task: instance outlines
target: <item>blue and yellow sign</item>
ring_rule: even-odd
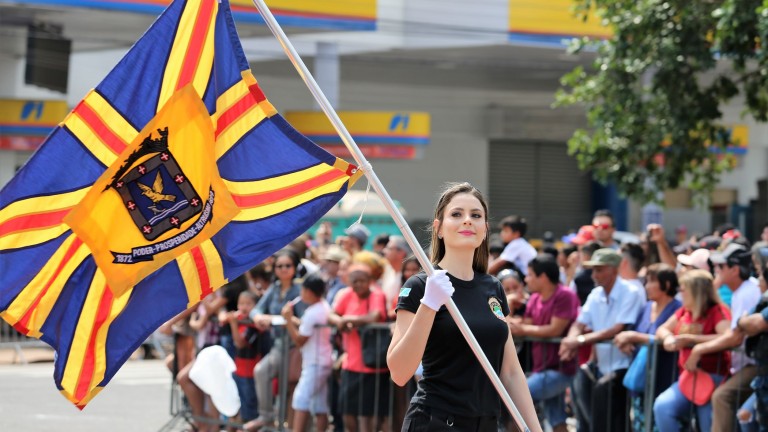
[[[63,120],[69,111],[65,101],[17,100],[0,99],[0,149],[17,150],[35,150],[59,122]]]
[[[509,0],[509,40],[513,42],[562,46],[564,39],[568,39],[573,37],[588,36],[595,38],[608,38],[612,36],[612,31],[601,23],[595,11],[591,12],[586,22],[574,14],[574,8],[576,4],[574,0],[551,0],[543,1],[519,0]]]
[[[269,0],[268,4],[271,10],[281,24],[288,26],[345,30],[372,30],[376,28],[377,0],[358,0],[343,2],[331,2],[312,0]],[[160,13],[170,4],[171,0],[68,0],[64,2],[60,0],[16,0],[16,3],[37,4],[61,6],[94,8],[119,11],[146,13],[156,15]],[[264,22],[251,0],[230,0],[231,9],[236,20],[244,22],[260,23]]]
[[[430,138],[430,114],[425,112],[385,112],[347,111],[338,113],[342,121],[366,157],[373,158],[402,159],[413,159],[419,156],[418,149],[429,144]],[[349,153],[325,114],[321,112],[309,111],[305,112],[286,112],[285,119],[304,135],[339,157],[347,157]]]

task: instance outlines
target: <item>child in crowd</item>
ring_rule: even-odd
[[[227,320],[231,328],[231,332],[236,350],[234,357],[236,369],[233,375],[241,401],[240,420],[246,422],[256,418],[258,414],[257,409],[257,400],[253,372],[256,365],[262,357],[268,350],[269,346],[266,333],[262,333],[253,326],[241,323],[248,318],[250,313],[257,303],[257,296],[248,289],[239,294],[236,311],[227,312]]]
[[[324,431],[328,428],[328,378],[331,372],[332,362],[332,348],[330,338],[330,329],[327,325],[331,307],[323,297],[325,292],[325,282],[317,275],[310,275],[302,282],[300,299],[308,306],[301,318],[300,325],[297,325],[293,310],[293,302],[287,303],[282,310],[282,315],[286,320],[286,328],[290,337],[301,350],[302,360],[302,370],[297,386],[293,394],[292,406],[294,410],[293,430],[303,432],[309,422],[310,413],[315,416],[315,430]]]

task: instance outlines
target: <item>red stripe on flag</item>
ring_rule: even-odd
[[[57,267],[35,300],[27,310],[24,315],[14,326],[18,330],[25,334],[28,334],[28,324],[32,314],[54,281],[61,272],[63,268],[73,256],[82,243],[81,239],[77,237],[75,238]]]
[[[177,85],[176,90],[180,89],[191,81],[197,69],[211,21],[213,16],[214,0],[204,0],[202,6],[195,20],[193,32],[190,39]]]
[[[205,297],[212,292],[212,289],[205,260],[203,255],[199,247],[195,247],[190,250],[193,257],[197,270],[200,282],[201,291],[200,300],[201,300]]]
[[[251,91],[246,94],[228,109],[218,118],[216,132],[216,138],[222,132],[231,124],[233,123],[248,110],[255,105],[267,99],[256,84],[249,87]]]
[[[346,176],[344,172],[337,170],[332,170],[289,187],[273,191],[248,195],[233,195],[233,199],[238,206],[242,208],[255,207],[281,201],[301,194]]]
[[[0,236],[3,236],[11,232],[48,227],[59,225],[64,217],[69,213],[70,209],[66,209],[43,213],[39,213],[21,216],[8,220],[0,225]]]
[[[95,350],[96,336],[108,317],[114,300],[114,297],[110,288],[106,286],[102,294],[97,311],[95,322],[90,334],[89,340],[75,393],[75,400],[81,401],[88,395],[93,377],[93,373],[95,366]]]
[[[82,100],[75,109],[74,112],[81,117],[101,140],[106,145],[117,155],[121,154],[123,150],[127,147],[127,144],[107,126],[101,118]]]

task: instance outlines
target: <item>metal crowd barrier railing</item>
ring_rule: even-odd
[[[329,421],[334,430],[343,430],[344,415],[338,411],[344,408],[344,404],[360,403],[365,396],[372,396],[374,402],[373,415],[375,419],[375,431],[399,431],[402,423],[402,418],[408,405],[415,386],[405,391],[394,384],[387,374],[376,374],[370,382],[362,381],[357,401],[341,399],[336,390],[342,390],[339,381],[338,371],[335,367],[329,378]],[[646,377],[654,377],[645,381],[645,388],[642,394],[649,397],[643,397],[640,413],[633,407],[632,398],[640,395],[627,392],[624,400],[615,400],[610,386],[608,397],[609,413],[623,405],[627,412],[622,430],[626,432],[655,432],[653,407],[656,393],[656,378],[660,371],[659,350],[663,350],[660,341],[649,344],[648,361],[646,365]],[[289,351],[291,346],[287,332],[283,332],[283,361],[279,369],[277,378],[278,384],[275,399],[277,413],[275,427],[265,427],[260,430],[266,431],[283,431],[290,428],[290,419],[291,393],[296,383],[289,383]],[[560,344],[561,338],[546,338],[516,337],[515,341],[519,349],[518,355],[527,375],[531,373],[531,343]],[[177,415],[186,408],[177,401],[172,400],[171,415]],[[676,352],[672,359],[673,377],[679,377]],[[388,329],[392,323],[381,323],[364,326],[369,328]],[[644,420],[642,429],[637,429],[632,425],[641,413]],[[695,406],[689,412],[690,423],[696,421]],[[570,384],[572,404],[578,396],[573,393],[574,381]],[[339,363],[338,355],[343,355],[334,350],[333,363]],[[740,428],[734,412],[734,431]],[[620,432],[609,425],[605,430]],[[599,345],[612,344],[612,341],[602,341]],[[379,398],[385,398],[386,402],[380,404]],[[337,331],[335,327],[331,327],[334,335]],[[592,418],[592,422],[605,420]],[[500,428],[510,427],[501,423]],[[187,414],[187,419],[192,420],[191,416]],[[173,398],[179,398],[177,392]],[[504,412],[500,418],[504,421]],[[566,397],[565,391],[561,397]]]
[[[29,347],[39,347],[50,348],[50,346],[38,339],[28,337],[20,333],[9,324],[1,319],[0,322],[0,349],[13,349],[15,353],[14,363],[17,359],[23,364],[28,364],[22,348]]]

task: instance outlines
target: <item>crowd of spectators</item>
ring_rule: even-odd
[[[507,322],[528,377],[529,388],[541,416],[556,432],[568,430],[569,421],[579,431],[641,431],[651,422],[654,431],[768,431],[768,284],[768,225],[754,244],[732,226],[724,225],[710,233],[690,236],[679,228],[670,240],[661,225],[650,224],[637,243],[615,241],[615,223],[609,210],[595,212],[592,222],[554,242],[546,242],[537,250],[527,241],[527,221],[518,215],[504,218],[496,228],[501,232],[491,243],[489,272],[502,281],[510,311]],[[366,226],[355,224],[334,240],[330,224],[322,223],[316,231],[303,236],[165,325],[175,333],[176,350],[168,359],[196,419],[195,427],[201,431],[217,430],[221,414],[190,377],[196,353],[214,344],[224,347],[235,363],[234,378],[240,400],[239,414],[233,421],[247,431],[274,428],[280,410],[287,411],[287,421],[297,430],[374,431],[399,430],[412,389],[392,386],[385,361],[371,360],[363,348],[372,324],[392,322],[403,282],[422,270],[407,241],[397,234],[372,237]],[[278,386],[287,386],[287,406],[279,407]],[[509,417],[500,429],[513,429]]]

